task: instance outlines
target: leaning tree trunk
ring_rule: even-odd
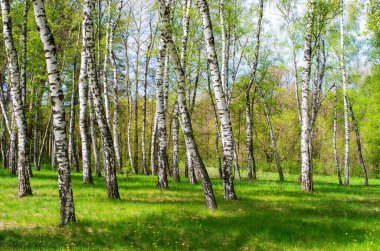
[[[120,198],[116,174],[114,146],[110,129],[108,125],[100,90],[96,68],[94,50],[94,28],[92,14],[93,14],[94,4],[93,0],[86,0],[84,6],[84,16],[83,25],[85,32],[84,36],[85,40],[84,48],[85,47],[87,62],[87,74],[90,88],[93,99],[96,116],[103,142],[104,157],[103,161],[105,168],[104,172],[107,189],[108,198]]]
[[[357,145],[358,151],[358,153],[362,169],[364,177],[364,182],[365,186],[367,186],[369,185],[368,181],[368,177],[367,172],[362,154],[362,149],[361,144],[360,135],[358,127],[354,114],[354,113],[351,105],[349,101],[348,104],[351,116],[352,119],[355,132]]]
[[[51,113],[50,112],[48,123],[46,127],[42,141],[42,142],[39,153],[38,158],[37,164],[40,168],[41,164],[41,160],[43,152],[44,147],[45,147],[49,131],[50,125],[51,125],[52,117],[52,110]]]
[[[334,111],[333,130],[333,140],[332,138],[333,144],[333,153],[337,174],[339,185],[343,185],[342,181],[338,158],[336,144],[337,125],[337,93],[336,95],[337,88],[335,84],[334,91]]]
[[[223,150],[223,175],[224,197],[226,199],[230,199],[234,200],[237,198],[234,189],[233,175],[231,169],[233,158],[234,142],[232,129],[229,109],[226,103],[225,93],[223,91],[220,75],[214,39],[209,8],[206,0],[196,0],[202,16],[204,33],[210,68],[213,80],[213,84],[221,125],[221,134]]]
[[[27,173],[28,165],[28,152],[26,148],[27,146],[27,127],[24,107],[22,99],[22,93],[20,83],[20,76],[17,52],[14,44],[12,32],[12,24],[10,12],[10,5],[9,0],[1,0],[2,18],[4,41],[6,49],[6,53],[8,60],[10,74],[11,90],[13,109],[16,125],[17,123],[18,149],[18,156],[17,160],[18,172],[18,196],[22,197],[33,194],[30,186],[29,177]]]
[[[81,140],[82,161],[83,179],[83,183],[93,183],[91,166],[91,162],[89,150],[88,130],[87,115],[87,104],[89,99],[88,96],[89,91],[88,84],[87,62],[86,47],[85,48],[86,39],[85,35],[86,29],[84,25],[82,28],[83,39],[82,37],[82,43],[81,62],[79,78],[79,125]]]
[[[63,92],[58,68],[55,42],[48,24],[43,1],[41,0],[33,0],[36,23],[44,47],[50,90],[50,95],[52,103],[54,136],[56,149],[57,150],[59,185],[60,209],[61,221],[60,219],[61,226],[70,222],[75,222],[75,217],[74,202],[72,190],[72,185],[70,171],[70,167],[68,161],[68,153],[65,116]]]
[[[340,44],[341,48],[340,53],[340,66],[342,78],[343,88],[344,110],[344,115],[345,137],[345,146],[344,169],[344,185],[349,185],[349,173],[350,169],[349,162],[349,142],[350,138],[349,121],[349,113],[347,91],[347,84],[348,86],[346,71],[345,67],[344,48],[344,36],[345,38],[344,29],[344,2],[345,1],[341,0],[341,5],[342,11],[340,21]]]
[[[302,77],[302,86],[301,109],[301,159],[302,163],[301,180],[301,186],[303,191],[313,191],[313,184],[312,175],[310,167],[310,158],[311,158],[309,150],[309,130],[310,126],[309,113],[309,86],[310,76],[311,62],[312,50],[311,43],[312,39],[313,21],[313,15],[315,3],[315,0],[308,0],[307,20],[304,53],[304,61]]]
[[[170,55],[173,61],[174,66],[178,83],[178,104],[180,112],[181,118],[181,124],[187,147],[191,155],[190,157],[192,160],[195,167],[199,174],[202,181],[203,191],[204,191],[206,204],[209,209],[216,209],[217,206],[211,183],[207,170],[199,153],[198,148],[193,135],[193,131],[191,122],[189,112],[186,105],[185,84],[185,77],[176,48],[174,46],[174,42],[173,42],[170,28],[169,24],[170,6],[165,6],[164,0],[159,0],[160,16],[162,18],[163,26],[164,30],[161,30],[162,34],[166,37],[162,37],[163,41],[167,43],[169,48]]]

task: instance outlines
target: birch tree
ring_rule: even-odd
[[[231,168],[233,159],[234,143],[233,135],[229,110],[226,101],[220,77],[220,73],[218,63],[212,26],[208,4],[206,0],[197,0],[197,4],[200,10],[202,17],[203,27],[207,53],[208,55],[208,60],[210,64],[211,75],[213,80],[213,84],[214,92],[218,109],[219,117],[221,124],[221,133],[223,152],[223,175],[224,197],[226,199],[230,199],[234,200],[237,198],[235,193],[234,186],[233,176]]]
[[[306,30],[304,52],[304,57],[302,77],[302,85],[301,108],[301,160],[302,164],[301,169],[301,186],[303,191],[313,191],[313,183],[310,162],[309,142],[310,138],[309,127],[310,129],[309,108],[309,87],[310,77],[311,61],[312,49],[311,45],[312,39],[313,19],[313,15],[315,6],[315,0],[308,0],[307,5],[307,17]]]
[[[85,31],[84,36],[85,41],[84,45],[86,54],[87,66],[87,74],[90,88],[94,104],[94,107],[103,143],[104,156],[103,160],[105,168],[104,172],[107,189],[108,198],[120,198],[116,174],[115,161],[115,156],[112,136],[107,120],[101,96],[97,73],[96,68],[94,50],[94,31],[93,20],[94,0],[86,0],[84,6],[84,13],[83,26]]]
[[[22,96],[22,87],[20,84],[20,76],[17,52],[14,44],[12,32],[12,23],[10,11],[10,5],[9,0],[1,0],[3,33],[6,52],[10,72],[11,90],[13,111],[16,125],[17,126],[18,156],[17,160],[18,178],[18,196],[21,197],[32,195],[32,191],[27,172],[28,167],[27,134],[27,127],[24,106]]]
[[[340,59],[339,61],[341,73],[343,88],[344,116],[345,138],[345,144],[344,167],[344,185],[349,185],[349,173],[350,169],[349,162],[349,149],[350,151],[349,142],[350,138],[349,117],[348,99],[347,94],[347,87],[348,83],[347,78],[345,62],[344,40],[345,36],[344,27],[344,0],[341,0],[341,10],[342,12],[340,18]]]
[[[60,204],[61,226],[70,222],[75,222],[74,198],[73,198],[71,177],[68,159],[68,150],[66,130],[65,113],[64,107],[62,86],[59,74],[57,61],[56,48],[53,35],[48,24],[45,12],[44,2],[41,0],[33,0],[34,10],[36,23],[45,52],[46,63],[50,88],[50,95],[52,103],[53,124],[55,144],[57,152],[58,166],[58,177]]]

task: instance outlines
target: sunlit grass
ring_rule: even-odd
[[[95,185],[82,185],[81,174],[73,174],[73,185],[77,223],[64,227],[58,227],[59,219],[59,207],[57,183],[57,173],[50,171],[35,172],[31,182],[34,196],[21,199],[17,197],[17,178],[8,174],[6,170],[0,169],[0,250],[29,249],[58,250],[62,249],[79,250],[98,250],[111,249],[142,250],[159,249],[182,250],[190,249],[213,250],[234,250],[238,249],[249,250],[307,250],[373,250],[380,249],[380,180],[370,180],[370,186],[364,188],[362,178],[352,178],[350,187],[343,187],[336,184],[336,177],[315,176],[315,193],[301,193],[296,175],[286,175],[286,182],[277,182],[278,175],[274,173],[259,173],[259,181],[236,181],[236,190],[239,201],[223,201],[221,182],[217,179],[212,179],[219,209],[215,211],[209,211],[205,208],[200,184],[191,187],[183,177],[180,184],[173,183],[170,179],[170,191],[160,191],[155,188],[156,178],[137,175],[130,175],[127,181],[125,176],[118,176],[121,200],[107,200],[104,178],[94,178]]]

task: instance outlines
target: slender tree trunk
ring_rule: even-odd
[[[337,88],[335,84],[334,91],[334,112],[333,131],[333,153],[337,174],[339,185],[343,185],[342,181],[338,158],[336,144],[337,123],[337,93],[336,95]]]
[[[139,95],[138,91],[139,85],[139,64],[140,44],[140,35],[138,35],[136,47],[137,47],[136,56],[135,78],[134,103],[134,144],[133,163],[133,167],[135,171],[136,175],[138,172],[138,122],[138,105]],[[138,29],[137,33],[140,34],[140,30]]]
[[[358,151],[358,153],[362,169],[364,177],[364,182],[365,186],[367,186],[369,185],[368,180],[367,170],[366,169],[363,157],[362,152],[361,144],[360,135],[356,119],[355,118],[353,110],[350,102],[348,102],[351,118],[352,119],[355,132],[357,145]]]
[[[29,1],[30,0],[24,0],[23,18],[22,31],[22,51],[21,68],[21,72],[20,79],[22,103],[25,114],[26,100],[26,86],[27,80],[26,76],[27,58],[27,29],[28,11],[30,6]],[[25,144],[26,151],[27,155],[25,156],[26,160],[26,172],[29,177],[33,177],[33,175],[30,163],[30,144],[28,129],[26,129]]]
[[[174,43],[172,40],[172,36],[169,24],[170,6],[165,6],[164,0],[159,0],[159,7],[164,29],[160,31],[166,37],[162,37],[163,42],[167,42],[169,49],[170,55],[173,61],[178,83],[178,104],[181,116],[181,124],[187,148],[191,154],[191,158],[193,161],[193,163],[199,174],[202,181],[203,191],[204,191],[206,204],[209,209],[216,209],[217,206],[210,179],[206,168],[200,155],[196,144],[193,135],[193,131],[191,122],[189,112],[186,105],[185,84],[185,77],[176,48],[174,47]]]
[[[178,154],[179,148],[178,140],[179,130],[179,123],[178,119],[179,111],[178,102],[175,102],[174,106],[173,117],[172,133],[173,147],[173,178],[175,182],[180,182],[179,163],[179,158]]]
[[[314,10],[315,2],[314,0],[308,0],[307,20],[304,53],[304,61],[302,79],[302,86],[301,109],[301,154],[302,166],[301,185],[303,191],[313,191],[313,184],[312,175],[310,167],[310,158],[309,145],[310,135],[309,130],[310,126],[309,113],[309,86],[310,76],[311,60],[312,50],[311,43],[312,39],[311,35],[313,27],[313,14]]]
[[[157,113],[155,113],[154,116],[154,121],[153,130],[151,138],[151,145],[150,158],[152,175],[157,175],[157,168],[155,164],[156,156],[156,150],[157,132]]]
[[[226,101],[225,95],[223,91],[220,75],[217,57],[213,32],[208,4],[206,0],[196,0],[202,16],[204,33],[210,68],[213,80],[213,84],[221,125],[221,134],[223,150],[223,175],[224,197],[226,199],[230,199],[234,200],[237,198],[234,189],[233,175],[231,169],[233,158],[234,141],[229,110]]]
[[[156,77],[155,81],[156,91],[156,110],[157,124],[158,148],[158,177],[157,188],[162,189],[168,189],[167,172],[166,173],[167,166],[167,162],[166,160],[167,156],[166,149],[167,145],[166,124],[165,103],[164,92],[164,82],[165,62],[167,41],[166,40],[168,32],[165,25],[169,23],[169,8],[166,8],[164,3],[164,5],[160,5],[160,17],[162,18],[161,22],[159,26],[161,32],[159,40],[159,51],[157,60]]]
[[[41,148],[40,146],[40,151],[38,157],[37,165],[40,169],[41,165],[41,159],[43,152],[43,150],[45,147],[48,135],[50,126],[51,125],[52,117],[52,110],[49,117],[48,123],[45,130],[43,138]]]
[[[78,160],[76,152],[75,140],[74,132],[75,134],[75,101],[76,85],[75,78],[76,74],[77,58],[77,51],[79,46],[80,34],[80,27],[78,30],[78,35],[76,47],[74,54],[73,70],[72,79],[72,89],[70,103],[70,113],[69,134],[69,161],[70,165],[74,165],[74,170],[75,172],[79,172],[79,167]]]
[[[350,169],[349,162],[349,142],[350,138],[349,117],[348,99],[347,94],[347,87],[348,83],[347,80],[347,76],[345,67],[344,48],[344,40],[345,36],[344,31],[344,0],[341,0],[341,5],[342,11],[340,21],[340,44],[341,48],[340,53],[340,66],[342,78],[343,86],[344,111],[345,138],[345,146],[344,169],[344,185],[349,185],[349,173]]]
[[[82,43],[81,62],[79,78],[79,126],[81,139],[82,161],[83,179],[83,183],[88,183],[92,184],[93,183],[91,167],[91,162],[89,150],[88,130],[87,115],[87,103],[89,99],[88,96],[89,90],[88,86],[87,59],[85,43],[86,43],[86,39],[85,35],[86,31],[86,27],[84,25],[82,28]]]
[[[120,150],[119,144],[118,123],[118,93],[117,72],[117,66],[115,56],[113,52],[112,53],[111,60],[112,64],[113,78],[113,101],[114,105],[113,118],[113,139],[115,151],[115,155],[118,173],[122,173],[122,168]]]
[[[148,170],[146,154],[146,147],[145,143],[146,139],[146,122],[147,100],[147,95],[148,79],[148,75],[149,65],[151,58],[151,53],[153,45],[154,40],[152,28],[150,22],[150,37],[146,55],[145,60],[145,64],[144,83],[144,87],[143,102],[142,113],[143,113],[141,138],[142,146],[142,169],[144,174],[147,175],[149,174]]]
[[[260,45],[260,39],[262,24],[263,11],[264,5],[264,1],[260,0],[259,5],[259,12],[257,30],[255,37],[255,43],[256,43],[254,55],[252,71],[249,84],[245,87],[245,104],[246,126],[246,134],[247,168],[248,180],[256,180],[256,165],[253,152],[253,141],[252,137],[253,133],[252,131],[251,108],[250,91],[254,82],[256,82],[256,75],[259,57]],[[257,88],[255,88],[256,93]]]
[[[107,0],[107,17],[105,45],[105,52],[103,66],[103,81],[102,79],[103,85],[103,93],[104,107],[106,119],[109,128],[110,126],[110,113],[109,108],[108,89],[108,85],[107,72],[108,62],[110,58],[110,49],[111,51],[110,42],[111,22],[111,0]]]
[[[278,171],[279,175],[279,179],[280,181],[284,181],[284,177],[278,154],[276,140],[273,130],[271,120],[269,115],[269,111],[267,105],[265,101],[265,98],[259,86],[257,84],[257,89],[259,92],[263,103],[265,116],[267,121],[269,132],[272,144],[273,152],[275,156],[276,164]]]
[[[52,104],[53,123],[55,144],[57,149],[58,171],[60,206],[61,224],[63,225],[71,222],[75,222],[74,200],[73,198],[70,168],[68,161],[68,156],[67,141],[64,103],[63,93],[61,84],[56,56],[56,47],[54,41],[54,39],[48,24],[45,12],[44,3],[42,0],[33,0],[36,23],[44,48],[47,68],[50,86],[50,93]]]
[[[23,197],[28,195],[32,195],[32,191],[29,180],[29,177],[27,173],[28,167],[27,135],[27,127],[24,107],[22,99],[22,88],[20,82],[20,76],[17,52],[14,44],[12,32],[12,23],[10,13],[10,5],[9,0],[1,0],[2,14],[2,19],[4,40],[9,67],[10,72],[11,90],[13,109],[15,120],[17,126],[18,154],[17,162],[18,172],[18,196]]]
[[[94,103],[94,106],[97,120],[100,130],[101,136],[103,140],[103,145],[104,157],[103,162],[105,166],[105,177],[107,188],[108,198],[120,198],[116,174],[115,161],[115,156],[113,142],[111,132],[107,122],[107,120],[101,96],[95,62],[94,49],[94,30],[92,14],[94,8],[94,4],[93,0],[86,0],[84,6],[84,16],[83,25],[85,32],[84,36],[85,42],[84,46],[86,51],[87,63],[87,74],[90,88]]]
[[[92,104],[93,103],[91,95],[90,94],[88,98],[89,102],[89,110],[90,110],[89,114],[90,118],[90,129],[91,135],[92,147],[94,159],[94,164],[95,174],[97,177],[101,177],[100,163],[99,152],[97,141],[96,131],[95,126],[96,125],[95,118],[94,110]]]
[[[50,159],[51,159],[51,167],[52,171],[55,171],[56,169],[56,150],[54,136],[54,132],[52,132],[51,139],[51,145],[52,147]]]
[[[8,160],[9,170],[10,174],[16,175],[16,165],[17,141],[17,130],[15,121],[14,114],[12,114],[12,120],[10,140],[10,145],[9,149]]]
[[[41,168],[38,161],[38,153],[39,137],[40,115],[40,105],[41,103],[44,90],[44,88],[41,88],[41,90],[39,94],[38,93],[37,98],[35,102],[35,119],[34,123],[33,140],[33,158],[35,169],[35,170],[40,171],[40,167]]]
[[[217,157],[218,163],[218,170],[220,179],[222,179],[223,175],[222,170],[222,163],[220,153],[219,143],[220,135],[219,129],[220,127],[219,123],[218,116],[214,100],[213,99],[211,87],[211,82],[210,75],[208,72],[207,78],[208,88],[208,92],[210,99],[211,105],[213,109],[214,118],[215,126],[215,149]]]

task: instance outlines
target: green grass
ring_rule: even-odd
[[[286,176],[286,182],[282,183],[276,182],[277,174],[267,173],[259,173],[260,180],[252,182],[244,181],[236,181],[236,190],[239,201],[223,201],[221,182],[217,179],[213,180],[219,208],[215,211],[208,211],[204,205],[201,185],[190,186],[185,178],[178,185],[170,181],[170,191],[160,191],[155,188],[155,178],[135,175],[130,176],[127,181],[124,176],[119,176],[119,186],[122,199],[117,201],[107,200],[104,179],[94,177],[95,185],[82,185],[81,174],[73,174],[73,185],[77,223],[59,228],[59,207],[57,183],[57,174],[50,171],[35,172],[31,182],[34,196],[21,199],[17,197],[17,177],[9,175],[6,170],[0,169],[0,250],[60,250],[64,249],[77,250],[150,250],[154,249],[163,250],[297,250],[380,250],[380,180],[370,180],[371,187],[362,186],[362,179],[353,178],[349,187],[337,186],[335,177],[315,176],[315,193],[301,193],[296,175]]]

